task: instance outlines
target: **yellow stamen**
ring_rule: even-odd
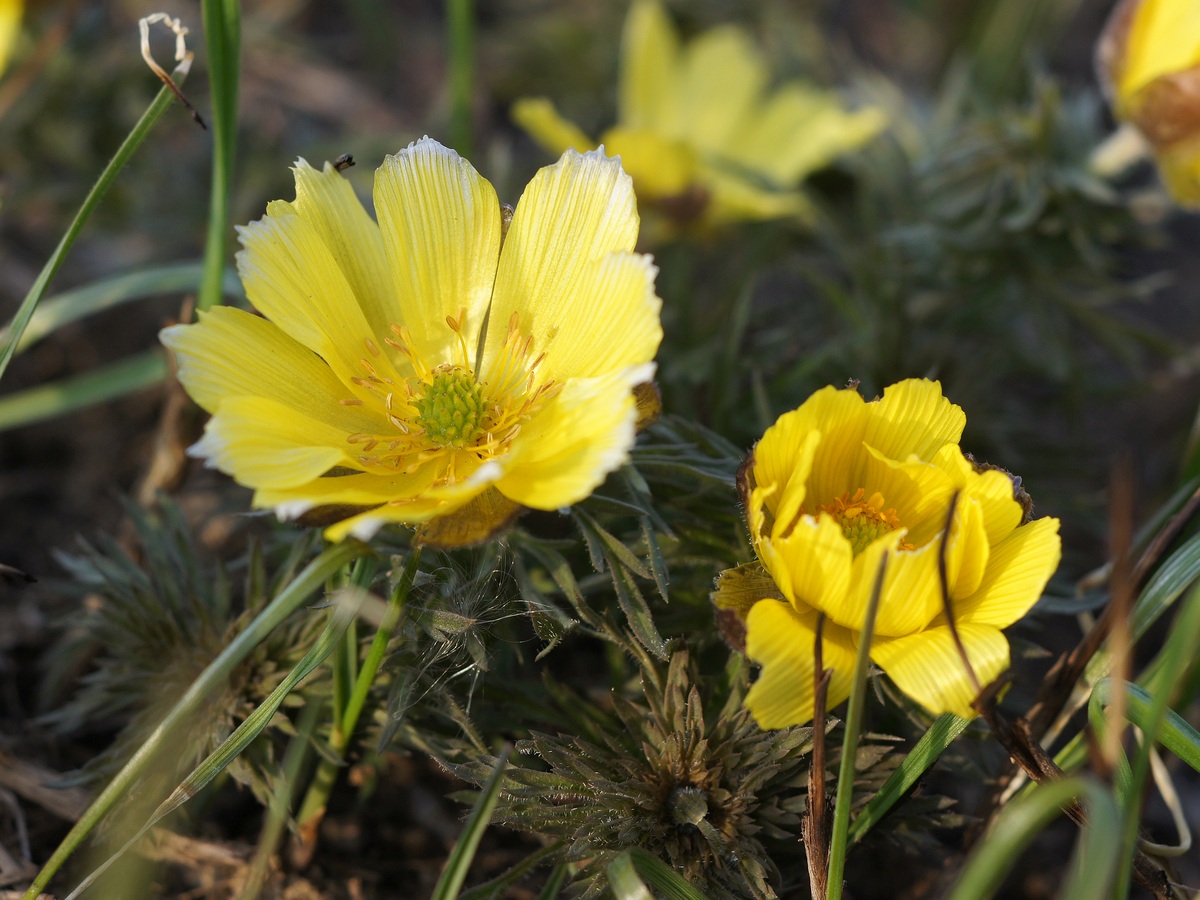
[[[819,506],[817,511],[832,516],[842,528],[844,536],[851,544],[855,555],[859,554],[876,539],[901,527],[900,521],[895,509],[886,507],[883,495],[875,491],[870,497],[866,497],[865,488],[859,488],[852,496],[847,492],[827,504]],[[914,549],[910,543],[902,542],[899,549]]]

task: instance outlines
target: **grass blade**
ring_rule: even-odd
[[[252,743],[269,723],[291,691],[318,666],[323,662],[339,641],[356,614],[362,594],[356,591],[359,602],[339,603],[321,636],[305,656],[289,674],[219,747],[214,750],[155,810],[134,836],[120,849],[89,875],[65,899],[74,900],[89,887],[118,859],[163,818],[181,807],[203,789]],[[343,591],[341,595],[344,599],[349,592]]]
[[[456,842],[430,900],[451,900],[458,897],[483,834],[489,823],[498,800],[501,781],[511,747],[506,747],[500,754],[498,760],[473,809],[459,838]]]
[[[22,302],[12,321],[6,328],[5,337],[0,343],[0,380],[14,355],[33,314],[43,298],[50,283],[61,267],[69,251],[85,225],[118,175],[172,103],[173,95],[169,88],[163,87],[120,146],[91,189],[62,238]],[[172,76],[177,84],[182,84],[190,65],[190,60],[174,69]]]
[[[95,404],[121,397],[162,381],[167,371],[167,365],[161,350],[156,349],[74,376],[19,392],[0,398],[0,432],[55,417],[68,414]]]
[[[308,565],[225,649],[199,676],[129,761],[108,784],[59,845],[27,890],[24,900],[35,900],[54,875],[125,792],[131,789],[159,751],[185,719],[197,710],[215,688],[270,632],[299,607],[332,575],[353,559],[370,552],[368,546],[355,542],[346,542],[328,548]]]

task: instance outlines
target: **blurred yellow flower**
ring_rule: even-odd
[[[635,436],[635,387],[650,380],[661,331],[652,260],[634,252],[639,223],[631,181],[614,158],[570,151],[535,175],[504,227],[505,213],[491,184],[455,152],[426,137],[387,159],[375,174],[375,223],[346,181],[328,162],[321,172],[298,160],[295,201],[270,203],[265,217],[240,229],[239,271],[248,297],[264,318],[235,308],[214,308],[195,324],[166,328],[161,339],[175,353],[182,385],[213,416],[192,452],[254,490],[254,504],[290,517],[341,519],[326,530],[327,538],[367,537],[384,523],[462,523],[444,543],[465,543],[488,537],[522,506],[552,511],[583,499],[626,459]]]
[[[24,4],[23,0],[0,0],[0,75],[6,70],[19,33]]]
[[[1134,125],[1152,145],[1164,181],[1172,196],[1183,205],[1200,207],[1200,4],[1195,0],[1125,0],[1114,10],[1097,46],[1098,67],[1108,92],[1115,116]]]
[[[943,542],[953,621],[980,685],[987,685],[1009,666],[1009,646],[1001,630],[1019,619],[1035,604],[1060,558],[1059,522],[1051,517],[1029,521],[1008,473],[974,466],[957,445],[966,419],[961,409],[943,397],[939,383],[913,379],[890,386],[881,399],[865,403],[855,389],[823,388],[768,429],[744,464],[738,481],[758,562],[722,573],[714,598],[718,608],[744,622],[745,653],[763,667],[745,702],[762,728],[774,728],[807,722],[813,715],[814,642],[819,618],[823,615],[823,662],[832,672],[827,701],[830,708],[848,697],[863,622],[881,564],[888,556],[870,656],[904,692],[932,712],[971,717],[976,690],[956,645],[944,607],[938,568]],[[946,517],[957,494],[954,517],[946,537]]]
[[[730,25],[704,32],[685,46],[658,0],[634,0],[627,17],[622,41],[617,124],[602,135],[600,142],[620,159],[633,178],[640,201],[651,204],[675,225],[716,225],[741,220],[760,220],[805,214],[809,207],[795,185],[806,175],[872,138],[886,123],[878,109],[846,112],[835,94],[793,80],[774,91],[767,91],[769,76],[758,49],[744,30]],[[526,98],[513,105],[513,119],[552,154],[569,147],[584,150],[598,145],[575,125],[561,118],[549,100]]]

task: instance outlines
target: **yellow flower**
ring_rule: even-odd
[[[20,32],[20,25],[24,5],[23,0],[0,0],[0,75],[6,70],[14,47]]]
[[[800,192],[792,189],[805,175],[872,138],[885,124],[883,113],[875,109],[846,113],[836,95],[793,80],[772,93],[766,90],[769,74],[747,32],[729,25],[709,30],[685,46],[658,0],[634,0],[626,21],[622,44],[617,124],[604,133],[600,142],[619,157],[633,178],[640,200],[649,202],[678,226],[698,222],[705,225],[803,215],[809,208]],[[562,119],[547,98],[518,100],[513,109],[513,119],[552,154],[569,147],[584,150],[598,145],[575,125]]]
[[[311,513],[338,521],[326,530],[327,538],[366,537],[388,522],[451,525],[438,543],[466,543],[488,537],[522,506],[551,511],[580,501],[625,460],[636,435],[634,388],[651,380],[661,330],[652,259],[633,252],[639,224],[631,181],[614,158],[572,151],[534,176],[504,229],[505,213],[491,184],[458,154],[427,138],[386,159],[375,176],[373,221],[346,180],[327,162],[323,172],[297,161],[295,202],[271,202],[265,217],[240,229],[239,271],[248,296],[263,318],[235,308],[214,308],[193,324],[165,329],[162,341],[175,352],[182,385],[213,416],[192,452],[254,490],[254,504],[290,517]]]
[[[945,399],[937,382],[910,379],[887,388],[882,399],[865,403],[855,389],[823,388],[768,429],[744,465],[738,479],[758,562],[722,573],[714,599],[726,618],[733,615],[744,621],[746,654],[764,667],[745,702],[764,729],[807,722],[813,715],[814,640],[819,617],[823,616],[823,662],[833,671],[827,695],[830,708],[849,696],[855,657],[874,584],[886,553],[885,574],[870,656],[908,696],[934,712],[971,717],[975,688],[954,641],[942,600],[939,559],[945,541],[946,577],[955,625],[979,683],[985,686],[1009,666],[1009,646],[1001,630],[1022,617],[1037,600],[1061,557],[1057,519],[1029,520],[1006,472],[974,466],[957,445],[966,420],[962,410]],[[946,539],[945,521],[956,496],[955,514]]]
[[[1200,4],[1193,0],[1124,0],[1112,14],[1097,46],[1098,68],[1106,84],[1115,116],[1134,125],[1152,145],[1166,187],[1180,204],[1200,206]]]

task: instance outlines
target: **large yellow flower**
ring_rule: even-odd
[[[1153,147],[1165,185],[1179,203],[1190,206],[1200,206],[1200,4],[1193,0],[1125,0],[1114,11],[1098,45],[1097,58],[1116,116],[1135,125]]]
[[[809,207],[794,186],[807,174],[873,137],[885,125],[882,113],[874,109],[846,112],[835,94],[793,80],[772,93],[766,90],[769,74],[747,32],[728,25],[705,32],[684,46],[659,0],[634,0],[627,18],[622,43],[617,124],[600,138],[610,152],[620,155],[643,203],[648,201],[677,224],[696,222],[712,225],[739,220],[760,220],[803,214]],[[513,107],[513,119],[553,154],[571,146],[581,150],[598,145],[576,126],[560,117],[548,99],[522,99]]]
[[[373,221],[346,180],[328,163],[322,172],[298,161],[295,202],[271,202],[265,217],[240,229],[239,269],[248,297],[263,317],[233,308],[215,308],[194,324],[166,329],[162,341],[175,352],[182,384],[212,417],[193,452],[255,491],[253,503],[291,517],[317,510],[338,521],[325,532],[334,541],[350,533],[363,538],[387,522],[418,523],[458,518],[468,531],[459,543],[484,537],[520,506],[552,510],[581,501],[626,458],[635,436],[635,387],[650,380],[661,331],[652,260],[634,251],[639,223],[631,181],[614,158],[571,151],[533,177],[505,228],[505,216],[492,185],[458,154],[427,138],[388,158],[376,172]]]
[[[856,390],[825,388],[768,428],[738,477],[758,563],[723,572],[714,598],[719,608],[745,622],[745,652],[764,668],[745,701],[762,728],[804,723],[813,716],[814,641],[819,618],[823,615],[823,662],[833,671],[827,697],[830,708],[848,697],[861,630],[880,566],[886,566],[870,656],[904,692],[930,710],[970,717],[976,692],[944,610],[938,561],[945,541],[946,579],[956,628],[978,682],[985,686],[1009,666],[1009,646],[1001,630],[1024,615],[1035,604],[1061,556],[1057,519],[1031,520],[1014,495],[1014,481],[1003,471],[976,467],[957,445],[966,419],[961,409],[943,397],[938,382],[910,379],[887,388],[882,399],[865,403]],[[952,502],[956,511],[947,538],[944,529]]]

